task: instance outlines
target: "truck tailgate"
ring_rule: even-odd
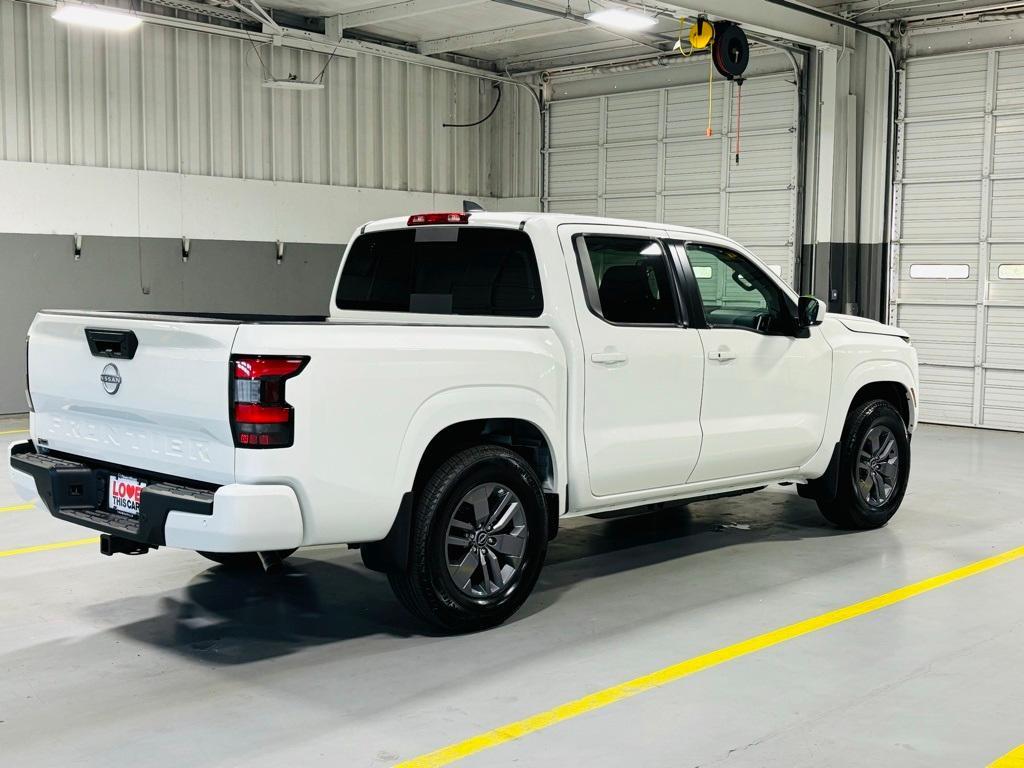
[[[238,323],[215,321],[208,322],[108,313],[45,312],[38,314],[29,332],[29,372],[33,437],[53,450],[154,473],[220,484],[232,483],[234,476],[234,445],[228,416],[229,360]],[[130,331],[138,344],[128,360],[129,349],[97,344],[95,340],[127,338]],[[90,346],[86,330],[91,330],[95,349]]]

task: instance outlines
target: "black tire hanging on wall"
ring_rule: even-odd
[[[530,465],[517,453],[501,446],[485,445],[466,449],[449,458],[436,470],[417,495],[413,509],[409,565],[404,571],[387,574],[396,595],[407,609],[440,630],[455,633],[483,630],[503,623],[522,605],[536,584],[547,550],[547,517],[541,484]]]
[[[817,504],[824,517],[841,528],[862,530],[883,527],[898,510],[905,494],[910,468],[910,443],[905,423],[896,408],[886,400],[876,399],[861,404],[851,409],[846,421],[840,446],[837,493],[834,499],[818,499]]]

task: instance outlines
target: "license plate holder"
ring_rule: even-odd
[[[141,498],[142,490],[146,487],[147,483],[131,476],[111,473],[108,481],[107,500],[108,511],[137,521],[140,516]]]

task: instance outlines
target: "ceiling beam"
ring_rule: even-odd
[[[579,31],[579,27],[567,26],[562,20],[553,19],[474,33],[469,33],[431,40],[423,41],[418,44],[418,50],[421,54],[430,55],[503,44],[518,41]]]
[[[715,20],[725,19],[738,23],[746,30],[820,48],[838,48],[844,45],[844,29],[839,25],[797,10],[773,4],[764,0],[703,0],[699,7],[686,5],[687,0],[657,0],[659,7],[671,8],[682,16],[695,17],[699,14],[704,14]],[[853,46],[853,31],[846,29],[846,49]]]
[[[339,14],[338,18],[343,29],[374,25],[437,12],[485,2],[489,0],[407,0],[399,2],[362,10]]]

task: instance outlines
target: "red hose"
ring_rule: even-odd
[[[736,130],[735,153],[735,162],[739,165],[740,157],[740,138],[741,116],[741,101],[742,79],[736,82]]]

